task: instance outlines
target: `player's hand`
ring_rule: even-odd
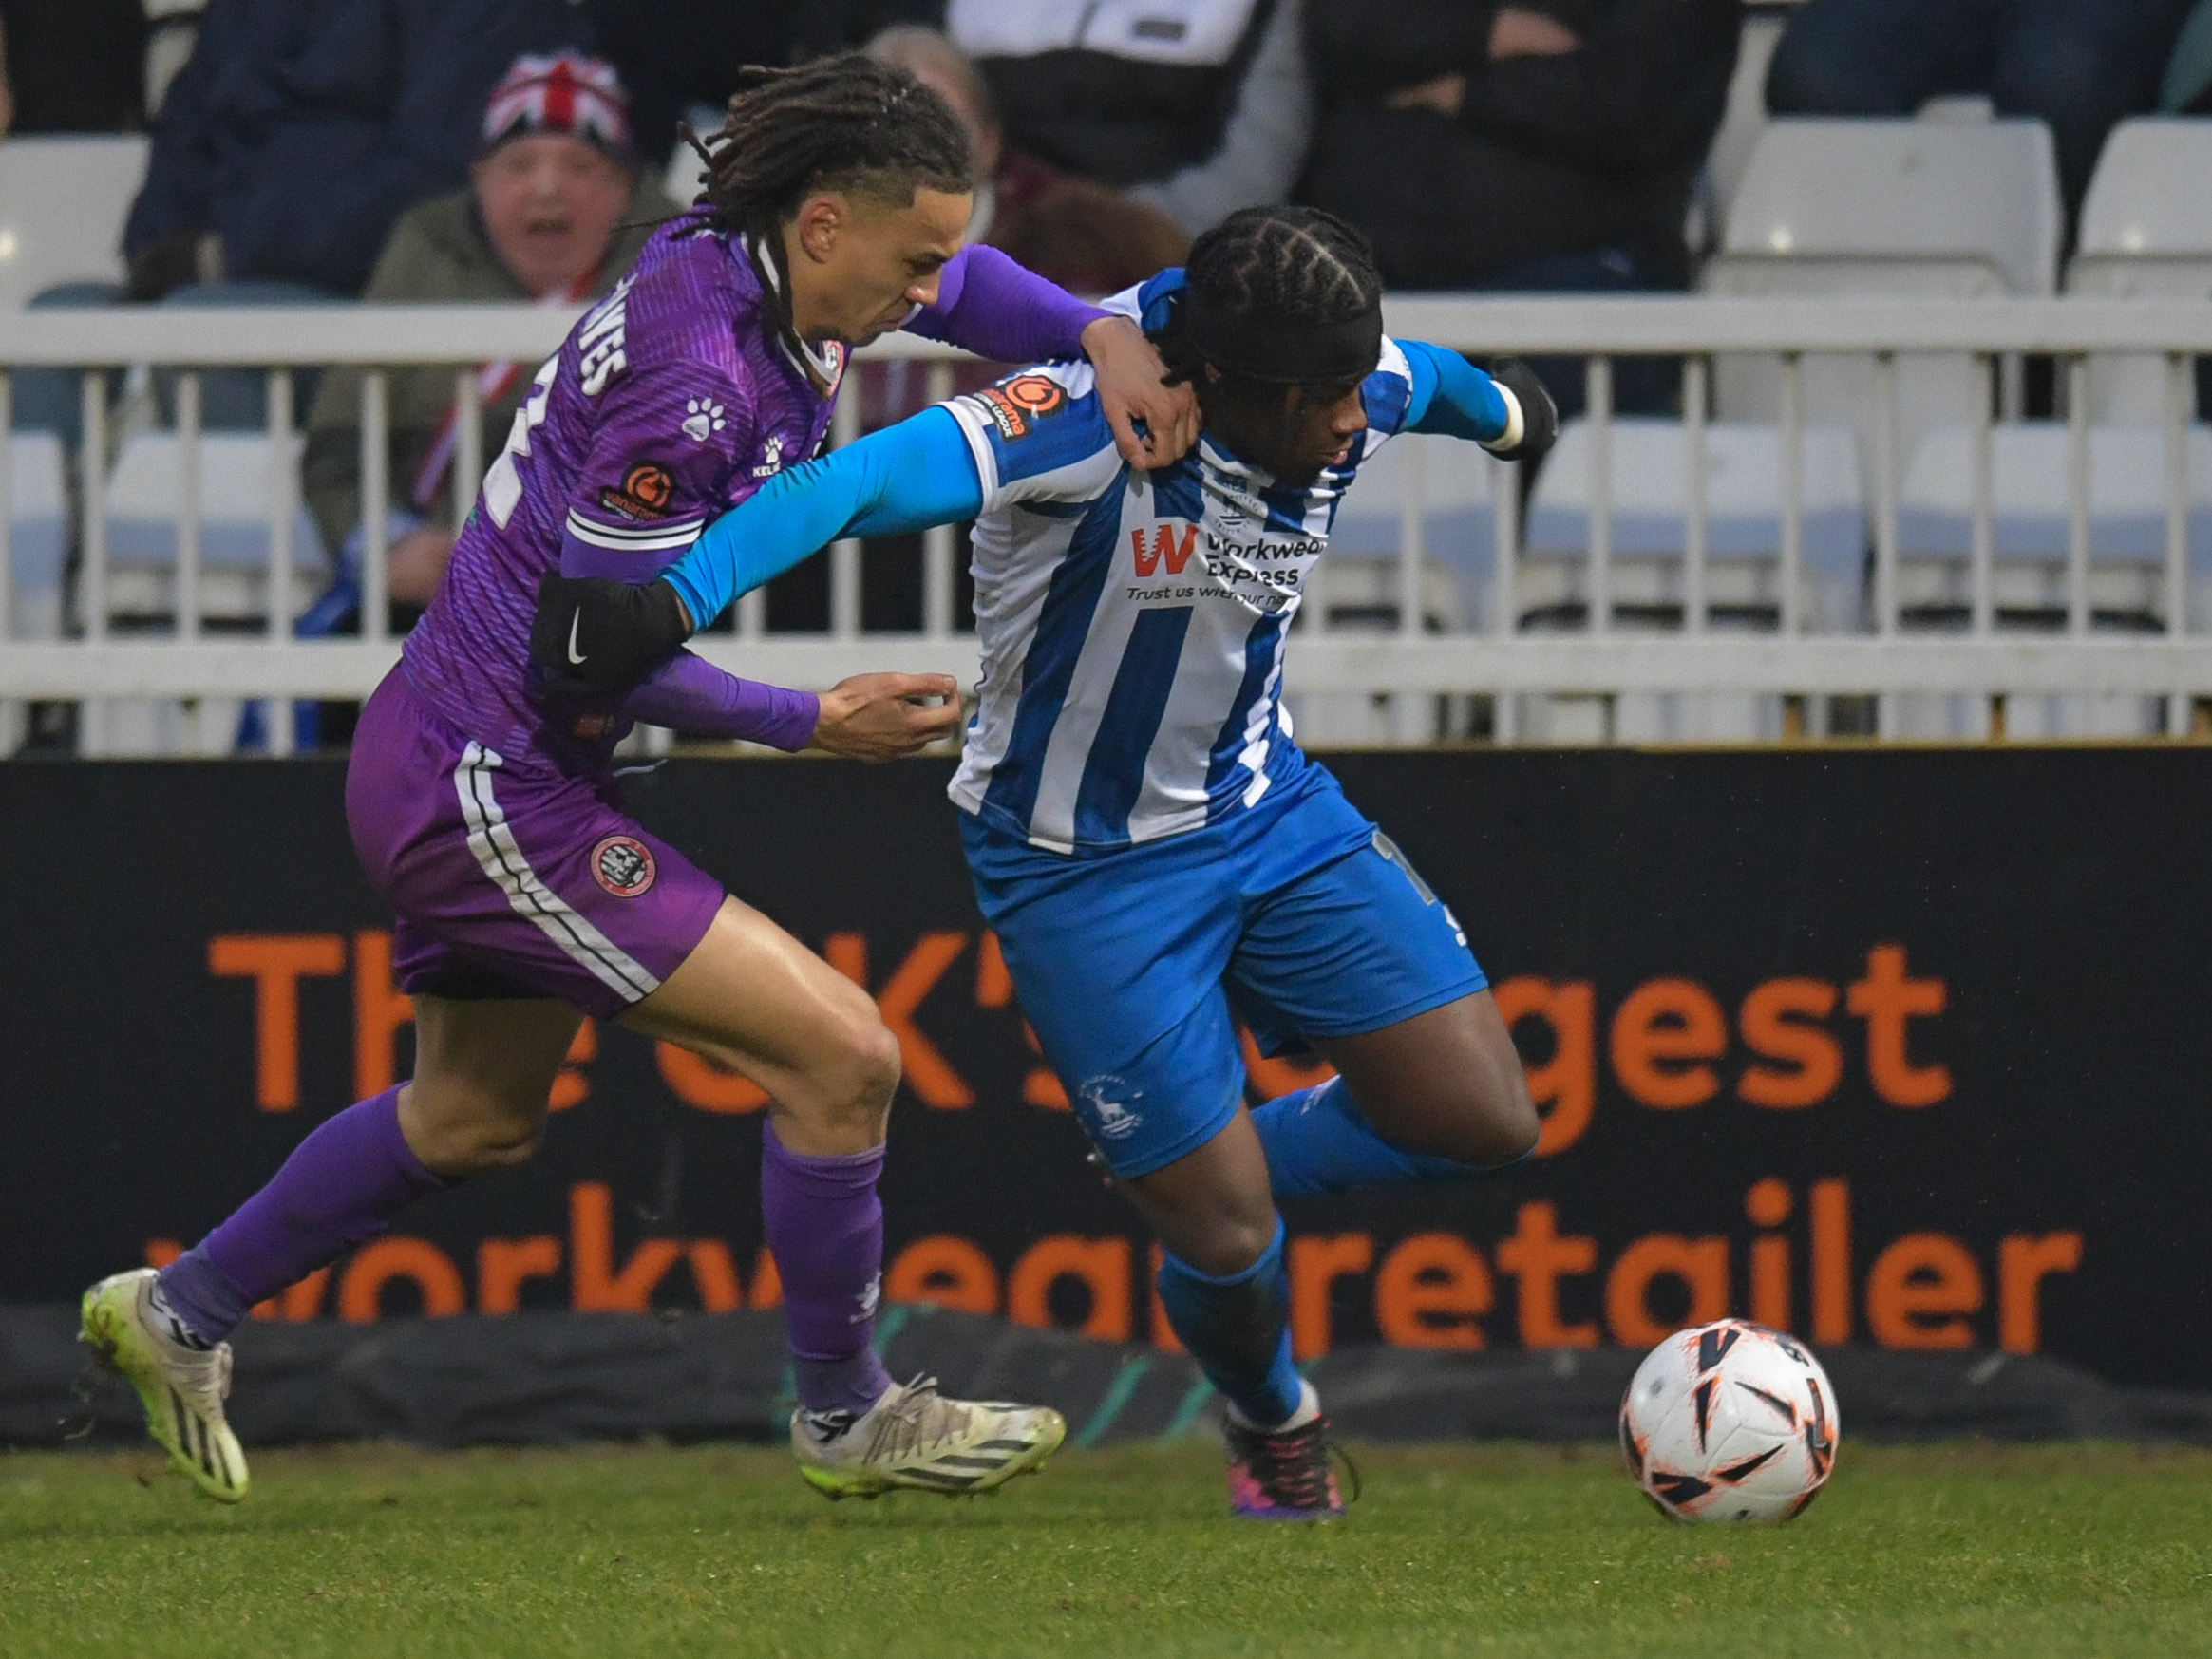
[[[955,731],[962,716],[956,681],[946,675],[882,672],[852,676],[821,695],[821,712],[810,746],[837,755],[877,763],[910,755]],[[938,698],[944,701],[931,706],[916,699]]]
[[[1530,462],[1538,461],[1556,443],[1560,426],[1557,407],[1542,382],[1526,363],[1518,359],[1503,359],[1489,370],[1492,381],[1509,395],[1510,403],[1518,408],[1518,423],[1509,423],[1507,433],[1497,442],[1484,446],[1503,458]]]
[[[546,688],[557,694],[605,694],[624,691],[676,650],[692,632],[692,623],[673,587],[664,579],[642,585],[609,579],[570,578],[551,571],[541,577],[530,638],[531,657],[549,672]]]
[[[1199,416],[1194,391],[1188,385],[1166,386],[1164,363],[1134,321],[1126,317],[1111,316],[1095,320],[1082,331],[1082,344],[1095,372],[1100,405],[1114,434],[1117,449],[1130,467],[1148,470],[1172,464],[1197,443]]]

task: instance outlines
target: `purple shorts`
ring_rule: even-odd
[[[371,881],[399,914],[394,942],[395,978],[405,991],[468,998],[551,997],[599,1018],[615,1015],[652,992],[703,939],[724,897],[724,887],[620,812],[615,783],[604,775],[568,776],[541,755],[506,757],[467,737],[418,701],[396,668],[365,705],[355,734],[347,783],[347,817],[357,854]]]

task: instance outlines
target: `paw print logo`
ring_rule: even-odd
[[[725,406],[706,399],[691,399],[687,402],[687,414],[680,427],[681,431],[694,442],[705,442],[710,434],[724,429]]]

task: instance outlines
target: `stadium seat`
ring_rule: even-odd
[[[68,538],[69,511],[64,453],[59,439],[47,432],[16,432],[9,441],[10,487],[9,518],[12,578],[13,637],[20,639],[54,639],[61,635],[63,580]]]
[[[108,136],[11,138],[0,143],[0,308],[19,309],[45,288],[67,281],[122,281],[123,274],[121,245],[123,222],[145,174],[148,140],[136,134]]]
[[[108,622],[117,633],[168,634],[175,627],[177,558],[181,472],[176,434],[156,430],[127,439],[107,481]],[[218,634],[260,632],[267,615],[269,442],[263,434],[209,432],[200,437],[201,556],[200,613],[204,632]],[[236,699],[204,699],[192,707],[174,701],[113,700],[103,712],[103,753],[112,756],[227,753],[237,730],[239,704]],[[312,521],[303,507],[295,507],[292,532],[293,561],[290,612],[295,617],[327,585],[328,561]],[[302,441],[294,435],[290,462],[296,478]]]
[[[2143,118],[2121,123],[2107,141],[2084,202],[2075,255],[2070,263],[2066,284],[2069,294],[2119,298],[2150,297],[2202,299],[2212,297],[2212,196],[2203,186],[2212,174],[2212,119]],[[2166,394],[2164,361],[2155,355],[2111,354],[2090,360],[2089,408],[2093,421],[2120,424],[2154,424],[2165,419]],[[2196,400],[2192,384],[2184,406],[2193,411]]]
[[[1328,553],[1309,578],[1301,626],[1311,627],[1325,615],[1332,629],[1348,632],[1390,632],[1398,629],[1403,594],[1399,561],[1404,523],[1401,505],[1417,483],[1424,508],[1423,626],[1429,631],[1481,630],[1489,616],[1495,543],[1493,482],[1500,465],[1463,440],[1412,433],[1394,440],[1363,465],[1333,519]],[[1296,655],[1290,657],[1291,707],[1300,740],[1321,747],[1392,742],[1394,715],[1389,699],[1355,693],[1295,693]],[[1423,699],[1423,718],[1447,729],[1466,699]]]
[[[1494,568],[1495,530],[1493,482],[1499,464],[1464,441],[1445,436],[1411,434],[1391,441],[1361,467],[1333,521],[1325,571],[1339,575],[1347,565],[1383,563],[1395,567],[1403,533],[1402,503],[1419,481],[1426,555],[1456,583],[1455,626],[1480,627],[1488,611],[1490,575]]]
[[[2070,432],[2062,423],[1999,424],[1992,430],[1991,465],[1993,594],[1998,628],[2057,630],[2066,624],[2070,601]],[[2160,429],[2096,427],[2089,430],[2089,598],[2093,628],[2148,630],[2165,627],[2166,434]],[[1907,626],[1964,627],[1970,615],[1973,471],[1970,430],[1951,427],[1929,435],[1915,453],[1900,485],[1899,600]],[[2152,701],[2127,697],[2043,697],[2009,700],[2007,730],[2013,737],[2141,736],[2159,730],[2159,710]],[[2212,432],[2193,426],[2185,437],[2189,483],[2186,538],[2196,610],[2212,586],[2201,578],[2212,556]],[[1901,736],[1943,738],[1979,737],[1985,729],[1986,714],[1966,698],[1900,698]]]
[[[1611,428],[1612,597],[1616,620],[1643,618],[1677,627],[1682,607],[1689,499],[1687,440],[1680,422],[1621,417]],[[1772,426],[1714,423],[1705,432],[1709,620],[1770,623],[1778,612],[1782,511],[1781,434]],[[1857,626],[1867,521],[1856,442],[1848,427],[1807,427],[1801,436],[1805,627],[1816,632]],[[1520,595],[1524,620],[1586,607],[1593,488],[1594,434],[1586,419],[1568,422],[1530,500]]]
[[[268,516],[270,446],[266,435],[207,432],[200,438],[201,605],[204,621],[215,630],[255,627],[265,619],[270,532]],[[166,627],[173,622],[181,472],[178,440],[172,432],[147,432],[127,440],[106,484],[110,615],[118,624]],[[295,616],[323,588],[329,564],[312,521],[296,498],[292,535],[294,571],[291,609]],[[294,435],[290,462],[296,477],[301,441]]]
[[[1870,120],[1774,120],[1760,135],[1728,215],[1720,253],[1708,262],[1701,283],[1706,292],[1721,295],[1973,297],[1986,294],[2048,295],[2054,292],[2063,220],[2050,132],[2038,122],[2011,120],[1972,123]],[[1909,455],[1927,431],[1970,419],[1978,388],[1968,358],[1908,357],[1898,364],[1901,452]],[[1813,358],[1805,363],[1802,408],[1808,423],[1850,422],[1872,453],[1876,379],[1871,360]],[[1728,355],[1715,365],[1715,409],[1730,420],[1774,420],[1782,398],[1780,366],[1774,358]]]
[[[2070,536],[2070,434],[2063,423],[2001,424],[1991,431],[1992,541],[1996,606],[2002,618],[2046,625],[2062,624],[2068,608],[2067,560]],[[2166,525],[2165,433],[2158,429],[2094,427],[2089,432],[2089,503],[2091,608],[2101,621],[2123,626],[2163,627]],[[1963,614],[1969,602],[1973,473],[1970,430],[1951,427],[1932,434],[1919,445],[1905,472],[1900,498],[1900,601],[1924,621]],[[2212,563],[2212,432],[2194,426],[2185,434],[2189,479],[2187,538],[2191,566]]]

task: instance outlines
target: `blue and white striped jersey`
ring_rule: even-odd
[[[1414,386],[1405,351],[1386,339],[1379,367],[1361,386],[1369,424],[1346,465],[1327,470],[1308,488],[1284,487],[1205,439],[1177,465],[1158,472],[1132,471],[1119,459],[1086,362],[1031,368],[946,405],[965,434],[982,486],[982,510],[972,538],[983,673],[979,707],[950,793],[955,803],[1041,849],[1094,854],[1194,830],[1249,807],[1305,767],[1280,700],[1285,647],[1308,573],[1325,549],[1337,505],[1362,461],[1407,425]],[[1183,277],[1174,270],[1105,304],[1157,328]]]

